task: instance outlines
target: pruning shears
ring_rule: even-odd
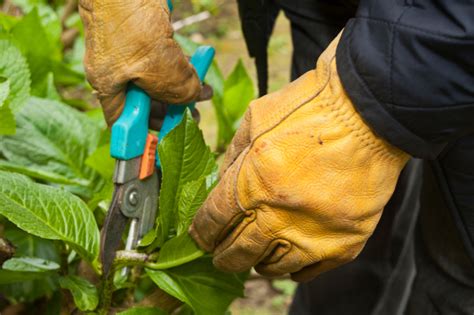
[[[178,105],[168,106],[166,115],[158,137],[149,132],[149,122],[151,99],[146,93],[134,84],[129,84],[123,111],[120,117],[112,126],[111,143],[111,155],[116,161],[113,180],[114,184],[114,191],[112,201],[107,214],[101,234],[100,253],[103,271],[104,275],[108,275],[115,257],[116,252],[122,243],[122,235],[130,221],[127,240],[125,246],[125,250],[133,250],[137,245],[140,239],[152,229],[154,224],[157,213],[161,175],[161,166],[157,150],[158,143],[175,127],[180,123],[187,107],[193,109],[196,104]],[[195,68],[202,83],[215,55],[214,47],[206,46],[201,46],[196,51],[190,61]]]

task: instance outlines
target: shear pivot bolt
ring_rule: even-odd
[[[138,204],[139,200],[138,193],[135,191],[134,191],[130,193],[129,198],[129,202],[132,206],[136,206]]]

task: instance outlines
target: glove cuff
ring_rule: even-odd
[[[374,132],[357,111],[353,103],[348,95],[345,91],[339,76],[336,64],[336,51],[341,35],[340,33],[328,47],[318,60],[316,71],[317,78],[326,78],[330,93],[336,97],[336,101],[326,103],[333,116],[337,124],[341,124],[349,129],[350,133],[354,135],[364,147],[370,150],[373,154],[377,155],[386,160],[390,160],[393,163],[399,164],[401,169],[406,163],[410,157],[407,153],[389,143]]]

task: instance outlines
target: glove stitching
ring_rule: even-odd
[[[360,140],[361,144],[366,146],[372,153],[377,155],[383,159],[394,161],[398,160],[403,156],[403,152],[397,152],[386,143],[383,139],[379,139],[372,131],[369,126],[366,126],[357,112],[354,107],[352,112],[350,106],[344,96],[345,91],[341,91],[337,97],[337,99],[342,99],[341,103],[337,101],[321,106],[328,107],[333,114],[337,122],[341,123],[351,130],[351,132],[356,138]],[[335,57],[332,58],[331,63],[335,62]],[[338,76],[336,80],[339,80]]]

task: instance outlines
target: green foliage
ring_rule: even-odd
[[[119,313],[116,315],[166,315],[167,313],[157,308],[151,307],[135,307],[128,310]]]
[[[58,251],[57,244],[53,241],[37,237],[22,230],[18,228],[12,224],[8,224],[4,226],[5,230],[5,236],[15,245],[16,249],[16,256],[21,257],[35,257],[54,262],[60,264],[60,256]]]
[[[186,233],[194,217],[195,213],[205,200],[209,192],[216,180],[216,174],[213,173],[206,177],[202,177],[197,180],[186,183],[183,187],[179,196],[177,211],[178,219],[176,227],[177,236]]]
[[[92,311],[96,309],[99,302],[98,293],[96,287],[85,279],[75,276],[68,276],[59,278],[59,283],[62,289],[68,289],[72,294],[75,304],[80,310],[85,311]]]
[[[239,60],[228,78],[224,79],[223,75],[216,62],[213,63],[206,78],[206,82],[212,86],[214,93],[212,101],[217,120],[218,128],[217,151],[222,153],[233,138],[239,123],[250,102],[255,98],[255,91],[253,83],[241,60]],[[175,38],[188,55],[192,55],[199,45],[185,37],[175,33]]]
[[[219,130],[218,145],[218,150],[223,152],[225,147],[229,144],[233,137],[240,122],[241,118],[245,112],[248,106],[255,96],[255,93],[252,81],[241,60],[239,60],[231,73],[224,83],[223,97],[213,99],[213,103],[218,121]]]
[[[160,254],[157,261],[153,266],[153,269],[167,269],[181,265],[192,261],[204,255],[203,251],[199,249],[195,243],[187,233],[184,233],[180,235],[171,239],[164,244],[160,251]]]
[[[22,107],[28,98],[30,93],[30,73],[27,62],[25,58],[17,47],[8,39],[2,39],[0,36],[0,76],[3,78],[8,80],[9,84],[9,92],[4,102],[12,111],[17,111]]]
[[[8,239],[16,248],[15,256],[5,262],[0,269],[0,292],[11,303],[33,303],[38,300],[51,301],[57,306],[47,313],[58,315],[66,290],[71,293],[75,305],[80,311],[104,314],[107,297],[120,307],[133,305],[158,287],[185,303],[182,310],[187,314],[224,314],[232,300],[242,295],[245,275],[228,274],[214,269],[212,259],[199,249],[187,232],[195,214],[217,181],[215,156],[206,144],[201,131],[189,112],[178,126],[163,139],[159,146],[159,154],[162,166],[162,183],[156,227],[141,241],[138,253],[149,257],[146,262],[134,262],[133,277],[110,283],[108,279],[101,278],[98,259],[99,243],[99,229],[111,200],[113,188],[112,178],[115,161],[110,157],[110,134],[105,125],[101,111],[93,108],[87,101],[71,98],[69,92],[86,89],[83,66],[84,42],[82,28],[77,12],[62,22],[60,17],[65,1],[27,0],[11,0],[23,11],[24,16],[14,17],[0,13],[0,237]],[[254,94],[253,85],[241,61],[225,81],[215,61],[206,80],[214,89],[213,103],[219,126],[218,146],[222,151],[233,136],[237,124]],[[78,28],[79,36],[70,50],[64,51],[60,35],[65,26]],[[158,308],[146,307],[132,307],[120,315],[167,314]],[[198,47],[195,43],[176,35],[185,50],[189,55]],[[90,269],[97,281],[89,282],[81,275],[85,265]],[[212,8],[214,1],[195,1],[200,8]]]
[[[46,272],[33,272],[4,270],[0,269],[0,292],[12,299],[20,301],[32,301],[38,297],[48,295],[57,289],[57,275],[56,271]],[[16,247],[16,257],[33,257],[59,264],[61,259],[55,241],[48,240],[37,237],[22,230],[11,224],[4,225],[6,238]]]
[[[231,301],[236,297],[243,296],[243,280],[246,275],[229,274],[218,270],[212,265],[212,259],[208,257],[204,257],[188,265],[179,266],[171,269],[163,270],[147,270],[147,273],[158,286],[169,294],[184,302],[192,308],[197,315],[218,314],[224,314]]]
[[[0,272],[0,285],[12,284],[17,283],[31,283],[31,280],[46,278],[49,274],[48,273],[38,272],[12,272],[11,270],[5,269],[1,269]],[[3,287],[1,291],[1,292],[6,293],[5,287]]]
[[[4,137],[0,143],[0,150],[7,160],[0,163],[0,168],[21,172],[31,177],[53,183],[69,186],[78,186],[76,190],[80,189],[82,196],[90,197],[98,187],[98,173],[86,164],[86,159],[97,149],[101,136],[101,127],[94,123],[84,114],[56,101],[34,98],[30,98],[26,105],[17,113],[17,131],[15,135]]]
[[[43,85],[47,84],[47,77],[52,68],[54,62],[60,62],[61,58],[61,47],[57,46],[48,36],[45,29],[41,23],[37,8],[34,9],[12,28],[11,34],[15,42],[27,59],[31,71],[32,87],[32,94],[40,96],[46,96],[44,95],[39,95],[38,92],[43,89]]]
[[[5,102],[10,93],[10,87],[9,80],[5,78],[0,78],[0,135],[14,134],[16,129],[15,119],[11,110],[7,103]]]
[[[100,174],[103,178],[108,179],[112,179],[113,173],[113,168],[116,161],[109,155],[110,149],[110,144],[106,144],[99,147],[93,152],[91,153],[85,161],[86,165]]]
[[[0,213],[24,231],[45,239],[61,240],[67,243],[91,263],[97,259],[99,247],[99,232],[94,217],[84,202],[77,197],[65,191],[48,186],[35,183],[25,176],[8,172],[0,171]]]
[[[158,218],[158,225],[160,232],[160,244],[165,243],[172,231],[177,229],[178,223],[178,207],[180,199],[183,193],[183,188],[190,183],[206,177],[212,174],[217,168],[214,157],[210,150],[205,144],[202,134],[188,110],[182,122],[160,142],[158,149],[159,154],[162,165],[162,186],[160,196],[160,212]],[[190,207],[187,211],[196,211]],[[188,214],[182,212],[181,216]],[[184,190],[184,194],[189,193]],[[181,211],[186,211],[183,207]]]
[[[225,80],[224,87],[224,96],[223,101],[230,121],[234,123],[234,128],[236,127],[235,124],[244,114],[249,103],[255,97],[255,93],[252,81],[241,60],[239,60],[229,77]]]
[[[25,272],[45,272],[57,270],[61,267],[57,263],[39,258],[31,257],[22,257],[20,258],[12,258],[3,263],[2,268],[5,270]]]

